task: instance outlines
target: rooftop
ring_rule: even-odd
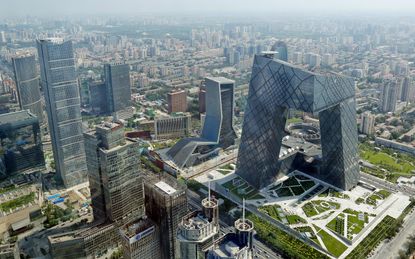
[[[175,189],[166,183],[162,181],[159,182],[154,185],[156,186],[163,191],[168,194],[172,194],[176,192],[176,189]]]
[[[0,115],[0,125],[22,121],[30,119],[36,119],[36,116],[32,114],[27,110],[23,110],[23,111],[12,112],[3,114]]]
[[[221,84],[234,84],[235,82],[236,81],[223,77],[206,77],[207,81],[208,80],[214,81]]]

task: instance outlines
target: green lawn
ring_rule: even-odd
[[[317,232],[317,233],[321,238],[328,251],[336,257],[339,257],[347,248],[348,247],[341,242],[336,239],[328,233],[322,229],[321,229],[316,226],[313,226],[316,228]]]
[[[326,211],[334,209],[338,209],[340,208],[340,204],[339,203],[321,200],[315,200],[317,201],[312,201],[305,204],[302,208],[305,213],[308,217],[311,217],[322,213]]]
[[[287,258],[310,259],[324,259],[329,258],[323,254],[306,244],[276,227],[252,214],[248,214],[248,218],[253,222],[259,239],[261,240],[269,246],[278,250],[283,256]]]
[[[259,210],[265,213],[271,217],[279,221],[281,221],[281,218],[277,210],[278,208],[282,208],[278,205],[269,205],[267,206],[263,206],[259,208]]]
[[[344,236],[344,221],[345,215],[342,213],[340,213],[340,214],[326,225],[328,228],[342,236]]]
[[[221,185],[232,193],[242,199],[242,198],[249,199],[261,199],[265,198],[261,195],[260,195],[258,191],[248,184],[246,181],[239,177],[237,177]]]
[[[346,258],[349,259],[357,259],[366,258],[369,253],[381,242],[388,237],[390,228],[391,230],[396,224],[397,220],[389,216],[386,216],[374,229],[374,230],[365,237],[358,245]]]
[[[30,203],[31,202],[32,202],[35,200],[36,196],[34,192],[31,193],[12,200],[0,204],[0,210],[4,211],[8,211]]]
[[[366,144],[361,144],[359,148],[360,148],[360,157],[365,160],[378,167],[377,169],[362,167],[362,170],[365,172],[387,180],[395,183],[397,179],[401,176],[407,177],[413,175],[412,171],[415,170],[415,162],[414,158],[405,154],[400,153],[390,149],[383,149],[380,151],[375,150],[373,146]],[[389,172],[384,172],[378,168],[387,170]],[[397,156],[392,154],[397,153]]]

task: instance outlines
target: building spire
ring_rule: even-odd
[[[245,198],[243,198],[243,202],[242,215],[243,224],[245,224]]]
[[[211,182],[209,179],[208,186],[208,200],[210,204],[211,198]]]

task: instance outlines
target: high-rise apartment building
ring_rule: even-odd
[[[358,161],[358,146],[355,99],[355,89],[353,80],[333,73],[325,74],[319,74],[296,67],[284,62],[280,62],[269,55],[256,55],[254,61],[249,91],[237,161],[237,174],[257,188],[261,188],[268,185],[277,177],[281,167],[275,156],[280,153],[289,108],[319,115],[322,151],[319,178],[339,188],[348,190],[357,184],[360,176]]]
[[[174,91],[167,94],[168,111],[169,115],[170,113],[179,112],[186,112],[187,110],[187,95],[185,90],[181,90],[179,91]]]
[[[7,174],[10,174],[22,171],[33,169],[40,167],[44,167],[45,163],[42,148],[40,129],[38,119],[37,117],[26,110],[23,111],[13,112],[12,113],[0,114],[0,163],[4,163]]]
[[[78,84],[76,77],[74,56],[72,42],[61,39],[54,38],[52,39],[37,40],[37,45],[39,57],[41,73],[41,81],[44,91],[49,130],[51,138],[53,153],[56,166],[56,170],[66,187],[70,187],[87,181],[86,164],[82,127],[82,121],[80,109],[80,100]]]
[[[187,205],[186,186],[179,184],[174,178],[167,176],[160,178],[151,173],[146,173],[144,177],[145,181],[146,213],[149,218],[150,218],[159,226],[160,230],[161,257],[158,258],[164,259],[177,258],[179,253],[177,250],[178,243],[176,237],[178,226],[182,219],[188,212]]]
[[[392,80],[385,82],[383,86],[381,98],[381,110],[384,112],[395,112],[399,88],[399,84],[397,80]]]
[[[88,132],[84,134],[85,138],[89,180],[90,182],[91,198],[94,216],[95,220],[105,219],[111,222],[125,222],[143,217],[145,212],[143,180],[138,171],[140,160],[138,150],[139,143],[125,138],[124,133],[123,125],[118,123],[103,123],[102,125],[96,126],[95,131]]]
[[[39,75],[36,68],[36,62],[34,54],[18,55],[12,59],[13,63],[14,72],[16,85],[18,94],[19,105],[22,110],[29,110],[33,114],[37,116],[40,124],[44,123],[43,122],[43,109],[41,101],[40,87],[39,82]]]
[[[129,69],[129,64],[104,64],[104,70],[106,89],[106,94],[108,109],[109,112],[116,115],[121,114],[127,109],[131,108],[131,91]]]
[[[404,102],[411,101],[409,100],[413,99],[414,91],[413,81],[411,77],[409,76],[405,76],[407,77],[403,78],[402,86],[401,91],[400,100]]]
[[[374,134],[375,116],[369,112],[365,112],[363,113],[362,113],[361,117],[360,132],[367,135],[372,135]]]

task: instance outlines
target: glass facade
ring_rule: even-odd
[[[25,56],[21,56],[13,58],[13,65],[20,107],[23,110],[30,110],[30,112],[38,117],[39,123],[43,124],[43,110],[41,101],[41,97],[39,85],[39,77],[38,73],[36,69],[36,61],[34,55],[29,55]]]
[[[355,93],[353,80],[333,73],[325,75],[319,75],[265,56],[256,56],[254,62],[250,84],[249,92],[237,162],[237,173],[254,186],[260,188],[270,184],[279,170],[278,156],[281,148],[282,139],[285,135],[284,130],[288,109],[294,109],[312,113],[319,114],[323,159],[320,171],[320,178],[342,189],[349,189],[357,184],[359,177],[359,170],[357,153],[357,133],[355,103],[354,99]]]
[[[38,167],[45,167],[44,159],[40,134],[39,122],[36,116],[26,111],[20,111],[1,115],[0,116],[0,158],[3,162],[8,175],[17,172],[30,169],[34,169]]]
[[[106,64],[104,67],[105,78],[106,90],[107,103],[110,112],[117,112],[125,109],[131,106],[131,90],[130,86],[129,65],[125,64]]]
[[[75,64],[72,43],[71,41],[64,41],[60,39],[47,39],[37,41],[41,73],[41,81],[45,96],[46,109],[48,117],[48,121],[56,169],[66,187],[70,187],[87,181],[86,164],[80,107],[80,100],[79,91],[75,68]]]

